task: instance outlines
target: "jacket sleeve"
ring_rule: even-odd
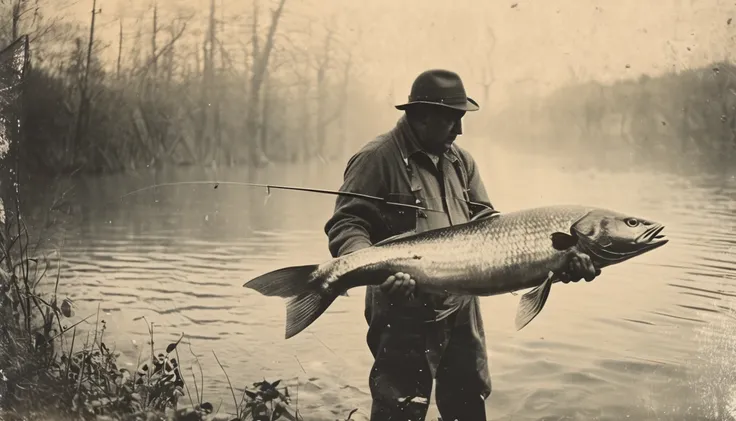
[[[328,238],[328,244],[331,255],[337,257],[370,246],[377,230],[383,229],[383,219],[381,215],[380,202],[348,196],[338,196],[333,214],[324,227]],[[380,197],[385,197],[385,177],[382,164],[378,154],[375,150],[365,149],[352,156],[346,166],[343,183],[339,191],[357,193]]]

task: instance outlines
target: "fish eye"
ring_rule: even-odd
[[[626,224],[630,227],[635,227],[639,225],[639,221],[637,219],[631,218],[629,218],[625,220]]]

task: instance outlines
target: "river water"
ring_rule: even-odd
[[[72,213],[63,224],[60,254],[61,292],[74,299],[77,319],[100,310],[107,326],[106,339],[122,353],[123,364],[133,366],[148,337],[145,319],[154,323],[157,348],[186,335],[180,350],[188,381],[196,357],[204,373],[204,397],[225,412],[233,408],[226,379],[213,356],[214,350],[236,388],[265,378],[299,385],[298,407],[305,417],[316,419],[344,419],[352,408],[359,408],[354,420],[368,413],[370,401],[367,380],[372,358],[365,344],[366,325],[363,316],[363,288],[341,298],[310,328],[290,340],[284,340],[285,305],[279,298],[265,298],[241,287],[251,277],[284,266],[318,262],[329,258],[323,226],[332,209],[335,197],[296,192],[273,191],[266,201],[265,189],[228,186],[175,186],[144,191],[121,199],[122,194],[156,183],[192,180],[249,181],[331,188],[340,186],[343,162],[331,165],[276,166],[255,172],[242,169],[184,169],[76,179],[70,196]],[[482,298],[494,390],[487,404],[490,420],[637,420],[730,419],[729,407],[736,413],[736,219],[736,180],[732,175],[694,178],[639,171],[607,173],[558,167],[542,158],[520,156],[474,139],[462,139],[476,157],[495,206],[503,212],[545,204],[584,203],[608,207],[664,222],[671,242],[665,247],[604,271],[595,282],[554,287],[544,311],[522,331],[515,332],[513,321],[519,297],[510,295]],[[438,415],[432,406],[429,420]]]

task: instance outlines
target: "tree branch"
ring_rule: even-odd
[[[151,65],[163,54],[173,47],[173,46],[181,37],[185,31],[187,27],[187,22],[185,22],[180,30],[169,42],[147,61],[147,63],[132,72],[134,76],[138,76],[142,73],[147,73]]]

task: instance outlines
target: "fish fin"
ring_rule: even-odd
[[[349,297],[347,290],[343,292],[340,295],[340,296]]]
[[[487,208],[480,211],[473,216],[471,217],[471,221],[474,221],[484,219],[488,219],[488,218],[500,216],[500,212],[494,209]]]
[[[304,265],[282,268],[259,276],[244,284],[244,286],[267,296],[277,296],[291,299],[287,304],[285,338],[287,339],[297,334],[306,328],[322,315],[327,308],[333,303],[338,296],[344,294],[325,287],[323,279],[314,277],[314,272],[319,265]]]
[[[281,268],[259,276],[247,282],[243,286],[254,290],[266,296],[276,296],[284,298],[291,298],[309,290],[309,282],[312,278],[312,273],[317,269],[318,265],[301,265]]]
[[[456,312],[468,302],[472,297],[468,296],[460,295],[452,295],[445,300],[443,304],[449,306],[446,310],[437,310],[434,318],[426,321],[427,323],[438,322],[443,320],[450,316]]]
[[[560,232],[555,232],[550,235],[551,242],[552,240],[552,245],[555,249],[560,251],[569,249],[577,244],[577,238],[572,235]]]
[[[550,271],[547,277],[542,284],[525,294],[521,297],[516,317],[516,325],[517,331],[520,330],[535,318],[541,311],[544,306],[549,295],[554,276],[554,273]]]
[[[445,319],[457,311],[461,306],[461,304],[456,304],[451,307],[447,309],[440,311],[436,311],[436,316],[432,319],[427,321],[428,323],[431,322],[437,322],[441,321]]]
[[[287,305],[287,311],[285,333],[285,339],[289,339],[304,330],[325,312],[338,296],[338,294],[330,294],[317,290],[304,292],[292,300]]]
[[[402,238],[408,237],[416,234],[416,230],[410,230],[405,232],[388,237],[384,239],[373,244],[373,246],[379,246],[387,244],[393,242]]]

